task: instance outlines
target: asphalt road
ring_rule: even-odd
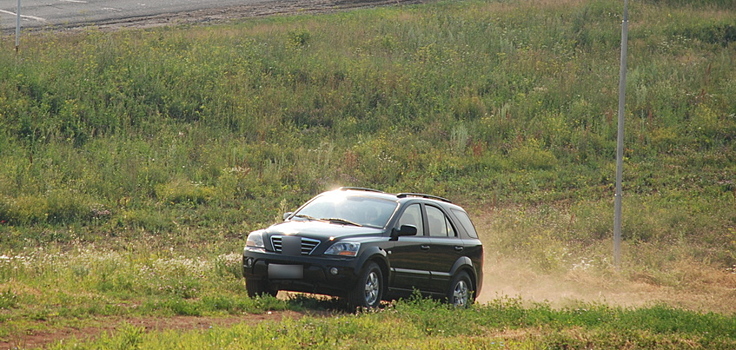
[[[287,4],[295,0],[195,0],[21,0],[21,28],[30,28],[80,26],[97,23],[126,19],[131,19],[191,11],[270,3],[283,3]],[[15,28],[18,0],[0,0],[0,28],[4,31]]]

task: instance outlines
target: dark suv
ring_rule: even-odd
[[[250,296],[265,294],[275,295],[280,290],[325,294],[346,298],[353,307],[376,307],[383,300],[409,296],[416,289],[426,296],[442,298],[457,306],[465,306],[473,302],[481,290],[483,255],[482,244],[466,211],[446,199],[424,194],[410,193],[390,194],[375,190],[359,188],[342,188],[320,194],[304,204],[296,212],[284,214],[284,222],[250,233],[247,238],[243,262],[246,289]]]

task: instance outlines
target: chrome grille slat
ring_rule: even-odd
[[[318,245],[319,245],[320,241],[315,239],[300,237],[301,243],[300,247],[302,255],[310,255]],[[276,253],[282,253],[282,244],[283,236],[278,235],[276,236],[271,236],[271,242]]]

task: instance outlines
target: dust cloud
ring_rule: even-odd
[[[688,283],[674,283],[670,286],[659,283],[651,276],[641,273],[574,270],[546,274],[537,272],[520,262],[505,261],[485,264],[483,288],[476,301],[481,304],[485,304],[504,299],[519,299],[524,304],[544,303],[556,308],[575,308],[593,304],[600,304],[615,307],[632,308],[647,307],[662,304],[702,312],[713,312],[729,314],[736,314],[736,274],[714,270],[703,272],[704,267],[692,267],[701,273],[697,276],[689,276]],[[680,275],[687,276],[689,272],[683,271]]]

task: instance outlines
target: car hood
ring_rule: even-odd
[[[346,238],[356,236],[381,236],[384,230],[371,227],[362,227],[347,225],[343,225],[320,221],[286,221],[271,226],[264,231],[268,235],[296,235],[324,240],[331,237],[340,238]]]

